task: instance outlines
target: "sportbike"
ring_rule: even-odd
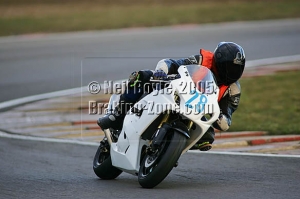
[[[105,138],[101,141],[93,161],[93,168],[96,175],[102,179],[113,179],[119,176],[123,171],[137,176],[139,184],[145,188],[153,188],[165,179],[172,169],[177,166],[180,156],[189,150],[204,134],[208,129],[218,118],[220,112],[218,101],[219,89],[213,74],[209,69],[203,66],[195,65],[181,65],[178,70],[178,75],[168,76],[168,80],[158,82],[153,80],[152,83],[161,86],[156,86],[152,92],[145,95],[128,111],[125,117],[122,130],[108,129],[104,130]],[[113,94],[110,99],[108,109],[112,111],[119,100],[119,95]]]

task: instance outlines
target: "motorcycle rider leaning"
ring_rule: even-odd
[[[218,100],[221,111],[219,118],[208,130],[203,136],[191,149],[198,149],[202,151],[210,150],[214,141],[214,134],[215,136],[214,128],[225,132],[231,124],[231,118],[233,113],[237,108],[240,100],[241,90],[238,80],[242,75],[245,65],[245,54],[243,48],[238,44],[231,42],[220,42],[217,46],[214,52],[211,52],[200,48],[200,54],[176,60],[172,59],[164,59],[159,61],[154,71],[150,70],[142,70],[131,74],[129,78],[128,85],[125,92],[120,96],[120,100],[114,111],[98,119],[97,124],[103,129],[113,128],[113,129],[118,130],[122,129],[123,121],[127,112],[133,104],[137,102],[144,93],[144,84],[149,83],[151,76],[155,79],[164,79],[171,74],[178,74],[177,69],[182,65],[192,65],[190,64],[202,65],[210,69],[215,76],[220,90]]]

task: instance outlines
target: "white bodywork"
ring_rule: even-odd
[[[192,147],[203,135],[208,129],[218,118],[220,111],[218,103],[218,99],[219,89],[214,81],[208,86],[204,87],[206,91],[200,92],[196,87],[196,85],[192,79],[190,69],[194,70],[198,68],[206,72],[212,77],[210,70],[202,66],[194,65],[190,65],[186,66],[181,66],[178,70],[181,77],[171,81],[168,87],[160,90],[156,90],[144,97],[134,105],[134,108],[141,110],[143,109],[143,113],[139,116],[131,110],[126,115],[122,129],[117,142],[111,142],[110,154],[111,156],[113,166],[114,166],[126,172],[134,174],[138,173],[140,165],[141,152],[144,145],[149,146],[149,140],[143,140],[141,137],[144,132],[151,123],[162,113],[171,110],[178,112],[180,116],[193,121],[196,127],[194,130],[190,130],[189,135],[190,135],[183,153]],[[110,106],[117,101],[118,97],[117,95],[113,95],[110,101]],[[210,118],[206,121],[201,120],[205,114],[210,114]],[[180,103],[178,106],[174,99],[177,94],[180,99]],[[110,135],[110,130],[105,130],[106,136]]]

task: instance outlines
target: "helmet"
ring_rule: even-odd
[[[245,54],[243,48],[237,44],[232,42],[220,42],[216,48],[214,52],[214,60],[216,69],[221,82],[226,85],[229,85],[235,82],[241,77],[244,70],[245,64]]]

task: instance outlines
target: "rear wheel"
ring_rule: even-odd
[[[145,156],[141,163],[139,171],[138,180],[141,186],[145,188],[152,188],[159,184],[170,172],[176,164],[185,146],[186,141],[186,137],[178,132],[167,133],[162,143],[157,150],[152,153],[145,155]]]
[[[99,146],[94,158],[93,163],[93,168],[94,172],[99,178],[107,180],[114,179],[119,176],[122,172],[122,171],[112,165],[112,163],[110,153],[108,141],[104,140],[100,142],[100,146]]]

